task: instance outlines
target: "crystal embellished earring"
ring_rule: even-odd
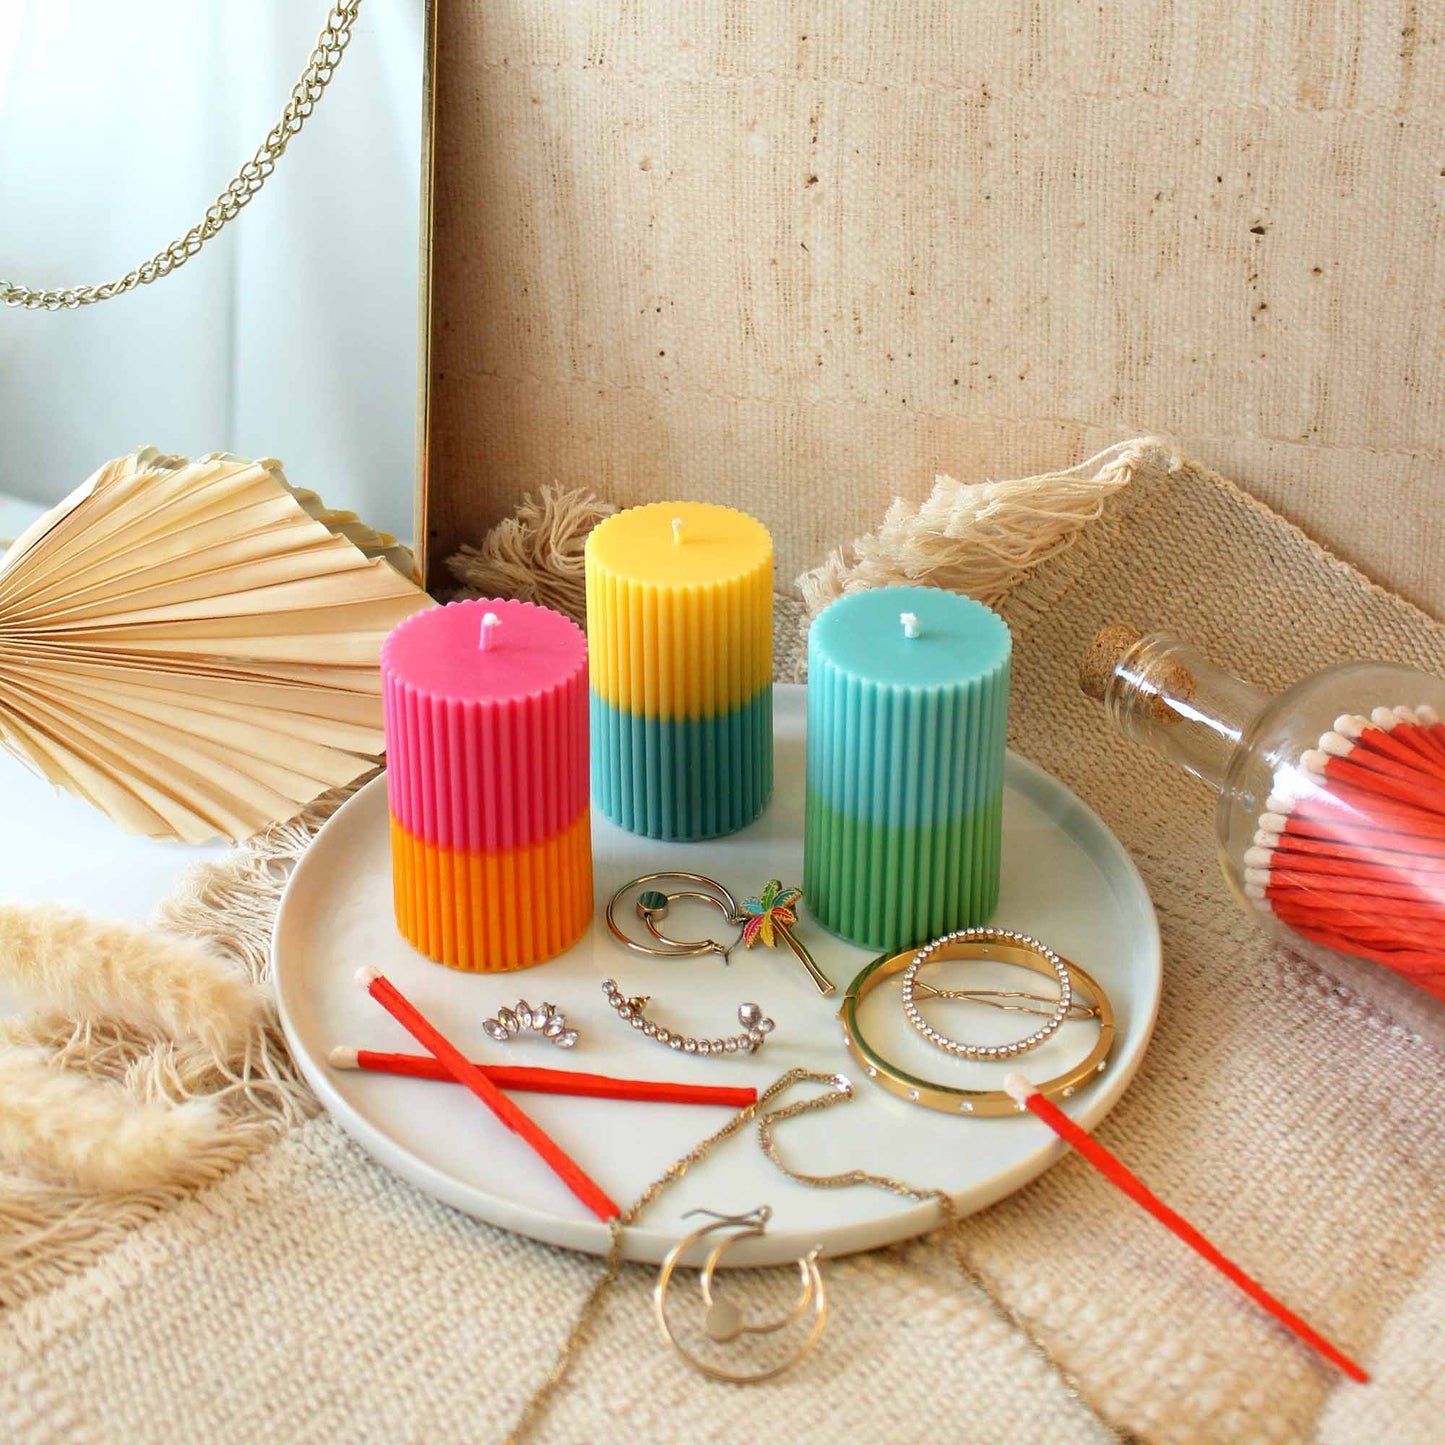
[[[553,1003],[545,1002],[534,1008],[524,1000],[519,1000],[513,1008],[500,1008],[496,1015],[483,1021],[482,1028],[491,1038],[501,1043],[509,1042],[513,1037],[528,1032],[538,1033],[559,1048],[569,1049],[575,1046],[579,1037],[578,1031],[568,1027],[563,1013]]]
[[[717,1039],[700,1039],[670,1030],[645,1017],[645,1010],[650,1001],[649,997],[624,997],[614,979],[606,979],[602,986],[608,1002],[621,1020],[656,1042],[675,1051],[696,1055],[750,1054],[762,1047],[766,1037],[775,1027],[774,1021],[764,1015],[758,1003],[746,1002],[738,1006],[737,1017],[744,1031],[739,1034]]]

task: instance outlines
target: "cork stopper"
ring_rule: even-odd
[[[1193,703],[1199,686],[1189,668],[1176,658],[1151,648],[1144,651],[1130,667],[1134,675],[1129,689],[1135,710],[1142,710],[1142,715],[1160,724],[1173,725],[1182,719],[1176,705]],[[1079,681],[1083,693],[1103,703],[1119,664],[1141,640],[1142,633],[1128,624],[1116,623],[1102,629],[1091,642],[1080,664]]]
[[[1081,660],[1078,674],[1080,687],[1085,694],[1097,701],[1103,701],[1108,683],[1117,665],[1143,635],[1136,629],[1124,623],[1115,623],[1104,628],[1094,637]]]

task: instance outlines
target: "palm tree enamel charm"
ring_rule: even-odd
[[[785,888],[779,879],[769,879],[758,897],[745,899],[741,907],[742,942],[749,949],[760,941],[768,947],[776,947],[778,940],[782,940],[804,966],[822,996],[834,994],[834,985],[822,972],[806,947],[797,938],[792,929],[798,920],[796,906],[802,899],[802,891],[795,887]]]

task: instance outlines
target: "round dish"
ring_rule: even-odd
[[[593,814],[596,914],[590,930],[569,953],[530,970],[493,976],[460,973],[432,963],[406,945],[393,922],[385,779],[373,780],[328,821],[289,881],[274,933],[273,966],[282,1026],[301,1070],[332,1117],[379,1162],[442,1201],[502,1228],[552,1244],[602,1255],[608,1235],[532,1152],[460,1087],[421,1080],[332,1070],[326,1059],[335,1045],[415,1053],[417,1046],[354,982],[358,967],[375,964],[468,1056],[485,1062],[571,1068],[628,1077],[764,1087],[793,1065],[848,1075],[856,1090],[851,1103],[779,1126],[777,1144],[792,1166],[814,1174],[859,1167],[951,1193],[961,1214],[984,1208],[1028,1183],[1059,1157],[1064,1146],[1033,1116],[958,1119],[918,1108],[872,1085],[849,1057],[833,999],[823,998],[787,949],[735,949],[731,959],[647,959],[624,951],[608,934],[602,910],[620,883],[663,867],[707,874],[746,896],[772,876],[794,883],[802,874],[804,688],[780,685],[775,698],[777,791],[762,817],[738,834],[704,843],[668,844],[624,833]],[[1118,1035],[1107,1071],[1065,1105],[1079,1123],[1092,1128],[1118,1100],[1142,1059],[1156,1016],[1162,979],[1158,927],[1147,892],[1127,853],[1094,813],[1046,773],[1011,753],[1006,768],[1001,899],[992,923],[1035,935],[1097,976],[1115,1006]],[[817,1245],[831,1256],[889,1245],[935,1227],[938,1210],[868,1189],[811,1190],[780,1175],[746,1129],[665,1192],[626,1237],[627,1257],[657,1263],[696,1226],[682,1216],[697,1207],[738,1214],[767,1203],[773,1210],[767,1235],[728,1251],[728,1266],[788,1264]],[[727,1121],[726,1109],[517,1094],[515,1099],[624,1207],[672,1162]],[[692,1032],[711,1036],[744,1000],[756,1000],[778,1025],[759,1054],[692,1057],[657,1048],[613,1017],[600,988],[609,976],[628,994],[651,994],[660,1013]],[[947,1058],[913,1033],[889,983],[865,1000],[866,1027],[890,1058],[962,1087],[997,1087],[1012,1065]],[[519,997],[559,1005],[581,1038],[565,1056],[528,1038],[500,1046],[485,1034],[482,1021]],[[872,955],[822,931],[803,901],[798,931],[841,992]],[[1027,1057],[1030,1077],[1058,1074],[1091,1046],[1093,1023],[1071,1022]],[[973,1036],[1005,1040],[1018,1030],[1014,1015],[976,1008],[969,1015]],[[969,965],[969,985],[991,986],[987,966]],[[993,986],[1017,986],[1017,970],[1001,970]]]

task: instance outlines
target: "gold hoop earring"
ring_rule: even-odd
[[[740,927],[737,900],[723,885],[703,875],[685,872],[665,871],[646,874],[625,883],[614,892],[606,908],[606,921],[613,938],[629,950],[652,957],[667,958],[695,957],[715,952],[726,960],[742,935],[727,944],[709,938],[700,940],[679,940],[667,936],[656,925],[666,917],[672,903],[686,899],[708,904],[718,909],[729,924]],[[622,929],[616,917],[617,907],[624,895],[636,890],[635,911],[654,943],[650,944],[633,938]],[[697,884],[696,888],[668,891],[647,885],[670,881]]]
[[[775,1378],[795,1366],[814,1348],[825,1327],[827,1315],[826,1290],[818,1263],[821,1250],[817,1247],[796,1261],[802,1288],[796,1301],[783,1316],[761,1323],[749,1323],[735,1303],[714,1293],[714,1273],[724,1253],[741,1239],[763,1235],[772,1212],[768,1205],[740,1215],[714,1215],[713,1220],[682,1239],[664,1259],[654,1291],[655,1316],[664,1339],[683,1360],[708,1378],[732,1384],[752,1384]],[[811,1309],[814,1314],[811,1329],[799,1348],[776,1365],[753,1372],[732,1372],[707,1362],[688,1349],[673,1332],[667,1316],[668,1289],[681,1256],[708,1235],[723,1230],[734,1231],[712,1247],[699,1274],[699,1288],[705,1307],[703,1328],[709,1338],[720,1344],[731,1344],[746,1335],[776,1334],[799,1321]],[[690,1212],[710,1214],[706,1209]]]

